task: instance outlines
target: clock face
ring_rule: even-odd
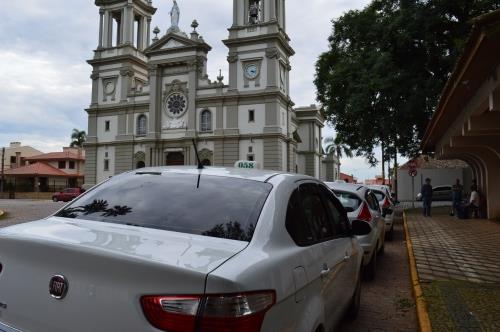
[[[245,67],[245,73],[246,77],[250,79],[254,79],[258,76],[259,72],[258,68],[256,64],[250,64]]]

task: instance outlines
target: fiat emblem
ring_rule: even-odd
[[[68,282],[66,278],[64,276],[60,275],[55,275],[57,276],[52,277],[49,284],[49,292],[52,297],[56,299],[62,299],[66,296],[68,289]]]

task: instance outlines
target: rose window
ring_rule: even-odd
[[[187,101],[185,96],[181,94],[177,93],[174,93],[169,96],[166,101],[166,106],[169,113],[174,116],[178,116],[182,115],[185,111],[187,106]]]

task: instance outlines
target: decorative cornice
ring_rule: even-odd
[[[97,80],[99,77],[99,73],[92,73],[90,76],[91,79],[93,80]]]

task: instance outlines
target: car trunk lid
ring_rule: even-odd
[[[139,297],[150,294],[204,294],[206,275],[246,247],[248,243],[217,238],[83,220],[73,220],[53,217],[45,220],[12,227],[0,230],[0,263],[4,265],[0,277],[0,299],[7,307],[0,310],[0,321],[25,331],[50,332],[69,331],[153,331],[142,313]],[[56,299],[49,293],[49,282],[56,275],[65,276],[69,290],[64,298]]]

